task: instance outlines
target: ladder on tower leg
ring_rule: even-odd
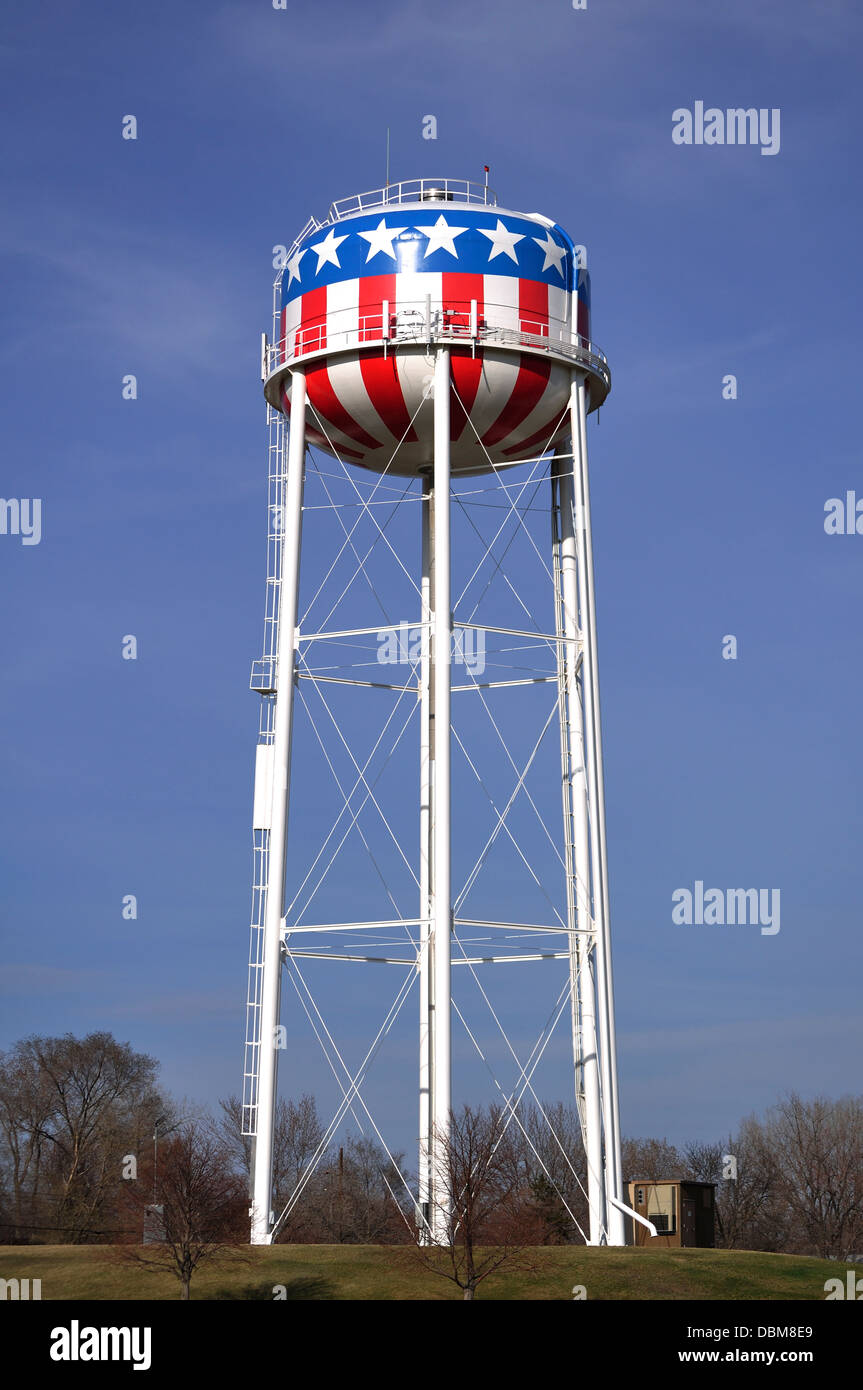
[[[570,699],[566,667],[565,644],[561,640],[557,644],[557,675],[561,748],[562,785],[567,912],[567,925],[571,933],[577,925],[574,813],[571,794],[572,766],[568,737],[566,731],[568,723],[567,713]],[[553,571],[556,634],[562,638],[566,631],[561,558],[562,531],[560,489],[554,472],[559,466],[558,459],[552,458],[552,506],[551,511]],[[576,1103],[583,1137],[586,1125],[581,1032],[579,1024],[581,980],[577,967],[572,973],[572,992],[571,1009],[573,1054],[576,1083]],[[570,952],[581,958],[578,939],[570,936]]]
[[[285,416],[267,405],[268,444],[268,517],[266,605],[263,657],[253,663],[250,686],[261,695],[258,747],[271,747],[273,742],[282,556],[282,530],[285,496]],[[264,927],[269,875],[270,842],[268,788],[257,785],[267,761],[259,757],[257,766],[253,844],[254,865],[250,935],[242,1109],[242,1133],[254,1137],[257,1133],[261,1033],[261,995],[263,976]],[[277,342],[279,329],[278,296],[280,281],[278,276],[274,285],[273,342]]]

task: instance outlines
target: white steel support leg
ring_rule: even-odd
[[[430,687],[430,627],[432,604],[433,567],[432,563],[433,491],[430,479],[424,476],[421,509],[422,521],[421,608],[420,720],[421,724],[420,747],[420,930],[419,1093],[419,1146],[418,1193],[421,1239],[425,1240],[423,1223],[429,1221],[431,1196],[429,1143],[431,1110],[430,1005],[431,971],[430,942],[431,867],[432,861],[431,829],[432,825],[431,780],[433,710],[433,693]]]
[[[579,586],[582,599],[584,654],[582,669],[587,747],[588,795],[593,812],[591,844],[594,915],[597,927],[595,952],[600,1044],[600,1063],[605,1146],[604,1155],[607,1196],[623,1202],[621,1150],[610,933],[610,923],[596,621],[586,428],[587,388],[583,375],[574,372],[570,408],[572,438],[574,498],[578,528]],[[613,1245],[625,1245],[624,1213],[608,1201],[608,1242]]]
[[[432,1236],[436,1243],[449,1243],[451,1200],[448,1176],[448,1153],[451,1107],[451,768],[451,711],[450,412],[450,350],[438,348],[434,379],[434,568],[432,668],[431,678],[434,698],[433,827],[432,832],[433,854],[432,876],[433,898],[432,941],[433,953],[431,1171],[434,1189],[432,1204]]]
[[[588,1184],[589,1220],[589,1244],[598,1246],[607,1236],[602,1147],[602,1121],[596,1019],[593,924],[590,907],[590,851],[585,732],[580,679],[578,673],[578,650],[574,639],[580,637],[578,567],[572,461],[558,458],[556,464],[560,526],[560,577],[562,604],[563,650],[565,702],[565,752],[568,756],[568,786],[564,787],[572,822],[572,868],[576,890],[569,896],[575,907],[575,920],[570,920],[570,960],[574,1041],[584,1099],[583,1118]]]
[[[280,1014],[281,951],[281,925],[284,911],[285,879],[294,684],[295,637],[297,624],[305,438],[306,384],[304,371],[296,370],[292,373],[291,412],[281,558],[277,682],[275,701],[269,867],[264,924],[263,967],[260,1029],[257,1128],[254,1150],[251,1241],[255,1244],[268,1244],[272,1227],[273,1133],[274,1129],[278,1055],[277,1036]]]

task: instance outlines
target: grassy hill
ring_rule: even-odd
[[[617,1249],[574,1247],[541,1247],[525,1253],[524,1268],[506,1267],[480,1285],[477,1298],[496,1300],[571,1300],[573,1284],[584,1285],[588,1300],[824,1300],[824,1280],[844,1274],[844,1265],[814,1258],[738,1251]],[[373,1246],[281,1246],[244,1249],[203,1265],[192,1281],[192,1300],[271,1300],[275,1285],[284,1285],[288,1300],[458,1300],[462,1295],[453,1285],[423,1268],[416,1253],[408,1248]],[[179,1297],[178,1282],[169,1275],[137,1268],[122,1260],[117,1247],[97,1246],[4,1247],[0,1247],[0,1278],[42,1279],[42,1300],[171,1300]]]

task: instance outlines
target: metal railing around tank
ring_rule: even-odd
[[[331,204],[327,217],[327,223],[335,222],[347,217],[378,208],[405,203],[426,202],[436,203],[453,202],[495,207],[498,201],[496,193],[486,185],[471,180],[422,178],[391,183],[381,188],[335,201]]]
[[[480,344],[513,348],[522,346],[584,365],[604,382],[606,394],[610,387],[610,370],[606,356],[589,340],[571,330],[562,320],[539,321],[519,316],[513,324],[513,307],[485,303],[481,311],[477,300],[445,306],[432,304],[430,295],[423,300],[404,302],[395,307],[384,300],[380,310],[358,316],[355,309],[338,310],[297,328],[285,339],[265,346],[263,375],[265,379],[281,367],[320,353],[340,352],[358,347],[405,344],[416,344],[448,341],[471,347]]]
[[[469,180],[424,178],[394,182],[373,190],[334,201],[323,219],[310,218],[288,249],[284,257],[285,265],[291,259],[303,241],[311,234],[346,218],[376,209],[405,203],[426,202],[433,204],[452,202],[494,207],[499,203],[496,193],[485,184]]]

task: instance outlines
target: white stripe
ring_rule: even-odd
[[[361,454],[365,452],[365,446],[359,443],[334,427],[326,417],[319,418],[309,398],[307,410],[307,427],[322,434],[331,441],[336,450],[344,448],[350,449]],[[309,373],[319,370],[325,370],[325,367],[313,364],[309,369]],[[288,391],[289,400],[292,393],[289,386]],[[316,447],[327,448],[325,444]]]
[[[295,355],[295,335],[301,321],[301,304],[302,296],[298,296],[286,305],[285,327],[286,353],[288,360]]]
[[[334,282],[327,287],[327,347],[336,349],[356,343],[358,327],[359,279]]]
[[[558,340],[569,341],[569,322],[568,318],[570,294],[564,288],[553,285],[549,285],[549,338]]]
[[[578,333],[579,307],[579,299],[577,293],[573,292],[571,298],[571,327],[573,341]],[[589,310],[588,312],[588,329],[589,327]]]
[[[484,350],[483,369],[470,418],[460,437],[463,442],[480,437],[496,422],[508,402],[515,385],[521,363],[521,354],[509,352],[503,360],[489,360],[488,351]]]
[[[419,336],[424,330],[424,321],[426,296],[430,296],[432,312],[441,308],[442,302],[442,272],[416,272],[406,271],[396,274],[396,321],[399,331],[408,331],[415,323]]]
[[[359,425],[373,438],[386,446],[392,438],[373,405],[363,380],[359,355],[328,362],[330,383],[336,395],[354,422]],[[366,452],[367,445],[353,440],[350,446],[362,452]]]
[[[564,425],[566,421],[566,409],[571,389],[571,368],[552,362],[549,380],[538,403],[522,423],[511,431],[510,435],[494,448],[505,449],[518,445],[519,441],[526,440],[557,414],[562,414]]]
[[[519,303],[519,277],[487,274],[484,277],[484,318],[488,326],[518,331],[519,323],[518,307]]]

